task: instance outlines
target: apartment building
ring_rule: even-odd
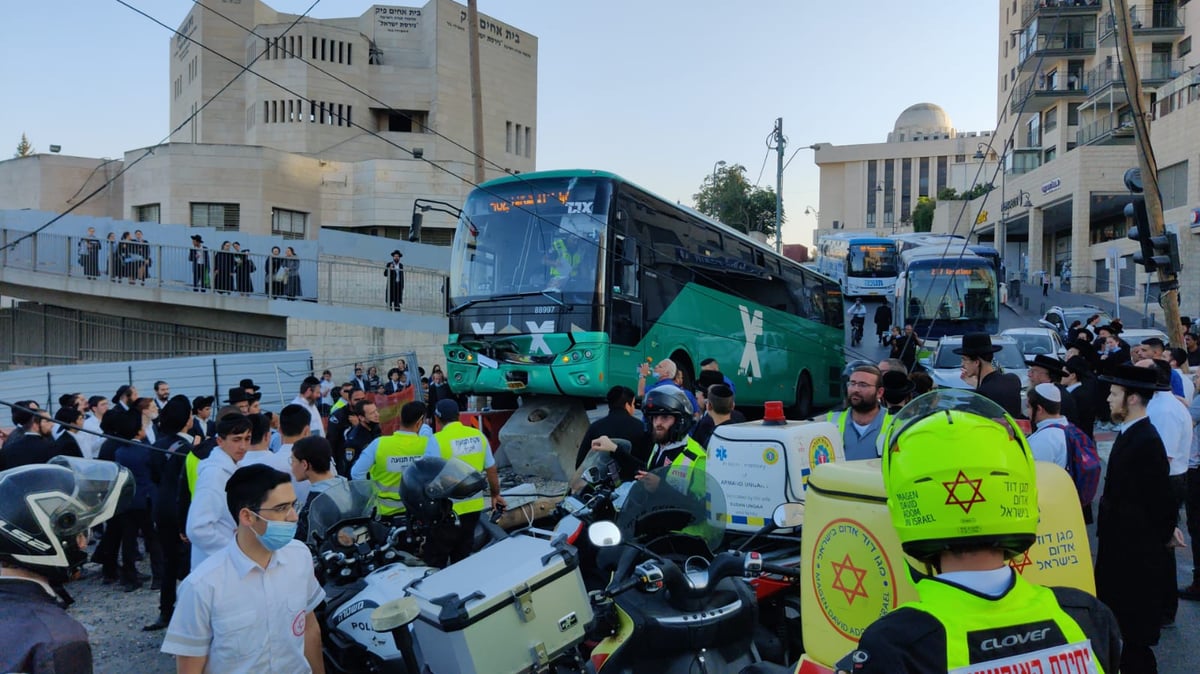
[[[1117,284],[1123,297],[1139,296],[1145,277],[1129,258],[1137,244],[1127,239],[1123,209],[1130,196],[1122,180],[1126,170],[1138,165],[1126,79],[1136,70],[1151,120],[1151,140],[1156,157],[1167,226],[1179,232],[1184,252],[1200,249],[1191,230],[1200,196],[1194,176],[1200,156],[1200,106],[1189,105],[1200,97],[1199,59],[1191,53],[1192,36],[1200,27],[1200,16],[1188,16],[1185,0],[1130,1],[1129,7],[1135,54],[1132,64],[1121,60],[1117,47],[1117,24],[1108,3],[1097,0],[1000,0],[997,134],[992,143],[1004,167],[998,198],[988,195],[989,216],[974,232],[978,239],[995,242],[1004,252],[1008,269],[1029,279],[1046,270],[1058,276],[1070,267],[1073,290],[1109,294]],[[1184,275],[1183,314],[1197,314],[1200,275]]]

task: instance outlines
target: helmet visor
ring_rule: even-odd
[[[94,460],[59,455],[51,459],[50,464],[64,467],[72,472],[75,485],[74,492],[69,498],[52,503],[48,501],[43,505],[58,535],[65,537],[84,532],[89,528],[112,517],[118,509],[132,500],[134,488],[132,476],[129,470],[112,461]]]
[[[425,496],[434,499],[448,498],[453,499],[465,499],[477,495],[483,488],[486,482],[482,474],[460,459],[452,459],[446,461],[444,466],[439,472],[425,487]]]
[[[1010,415],[1001,407],[991,400],[973,391],[961,389],[941,389],[921,395],[909,402],[894,416],[884,446],[886,455],[895,449],[897,441],[905,432],[919,422],[935,414],[950,411],[964,412],[992,420],[1007,429],[1012,437],[1026,445],[1024,435]]]

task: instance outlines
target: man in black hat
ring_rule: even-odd
[[[248,414],[250,407],[250,397],[241,386],[228,389],[228,399],[224,402],[228,405],[236,406],[242,414]]]
[[[1023,418],[1020,399],[1021,381],[1016,374],[1000,372],[993,364],[994,354],[1002,348],[993,345],[988,333],[970,333],[963,336],[962,346],[953,350],[954,354],[961,356],[961,379],[972,385],[976,392],[990,399],[999,405],[1015,418]]]
[[[203,238],[199,235],[191,235],[192,247],[189,251],[189,261],[191,265],[193,279],[192,283],[194,292],[205,292],[209,287],[209,250],[203,246]]]
[[[1169,544],[1175,532],[1175,515],[1169,479],[1169,464],[1163,441],[1147,416],[1146,407],[1156,391],[1170,389],[1160,384],[1155,369],[1118,364],[1099,379],[1111,385],[1108,403],[1112,420],[1121,425],[1109,457],[1097,517],[1098,546],[1095,573],[1097,598],[1112,609],[1117,618],[1123,642],[1120,671],[1153,673],[1158,668],[1152,647],[1158,643],[1165,606],[1161,580],[1167,572]]]
[[[1079,421],[1074,423],[1090,437],[1094,439],[1094,428],[1096,417],[1096,407],[1101,404],[1107,405],[1106,401],[1102,402],[1097,399],[1095,375],[1089,362],[1082,355],[1074,355],[1069,358],[1063,367],[1062,385],[1069,395],[1077,411]]]
[[[746,421],[744,415],[735,408],[734,392],[723,383],[712,383],[707,388],[703,398],[703,404],[707,411],[698,421],[689,434],[695,441],[707,450],[709,442],[716,428],[723,425],[741,423]]]
[[[1064,363],[1056,358],[1042,354],[1038,354],[1031,360],[1027,360],[1028,370],[1028,381],[1031,389],[1043,383],[1053,384],[1060,391],[1059,413],[1071,423],[1081,428],[1078,408],[1073,399],[1062,384],[1062,379],[1065,374]]]
[[[895,415],[906,404],[910,401],[915,387],[906,373],[897,369],[884,371],[882,375],[883,392],[882,396],[888,414]]]
[[[384,274],[387,279],[386,284],[387,299],[389,308],[394,311],[400,311],[403,297],[404,283],[404,276],[403,265],[399,260],[404,256],[399,249],[391,251],[391,261],[387,263]]]

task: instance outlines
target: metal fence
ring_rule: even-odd
[[[86,279],[99,283],[140,285],[184,292],[214,292],[228,295],[382,309],[388,308],[384,265],[351,258],[338,257],[306,258],[258,252],[202,249],[137,241],[102,240],[42,232],[31,236],[21,230],[0,229],[0,266]],[[402,310],[435,315],[445,315],[446,275],[442,271],[406,265]]]
[[[183,326],[176,324],[113,316],[23,301],[12,307],[0,309],[0,368],[44,366],[193,356],[218,353],[240,353],[281,351],[286,349],[286,339],[245,334],[224,330]]]

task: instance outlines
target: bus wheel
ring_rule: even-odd
[[[684,351],[676,351],[669,358],[676,364],[678,371],[682,372],[684,381],[682,388],[686,391],[693,391],[695,386],[695,377],[692,363],[689,356]]]
[[[811,379],[807,372],[802,372],[798,379],[796,389],[796,396],[793,405],[788,408],[787,413],[788,417],[792,419],[807,419],[811,417],[813,412],[813,392]]]

